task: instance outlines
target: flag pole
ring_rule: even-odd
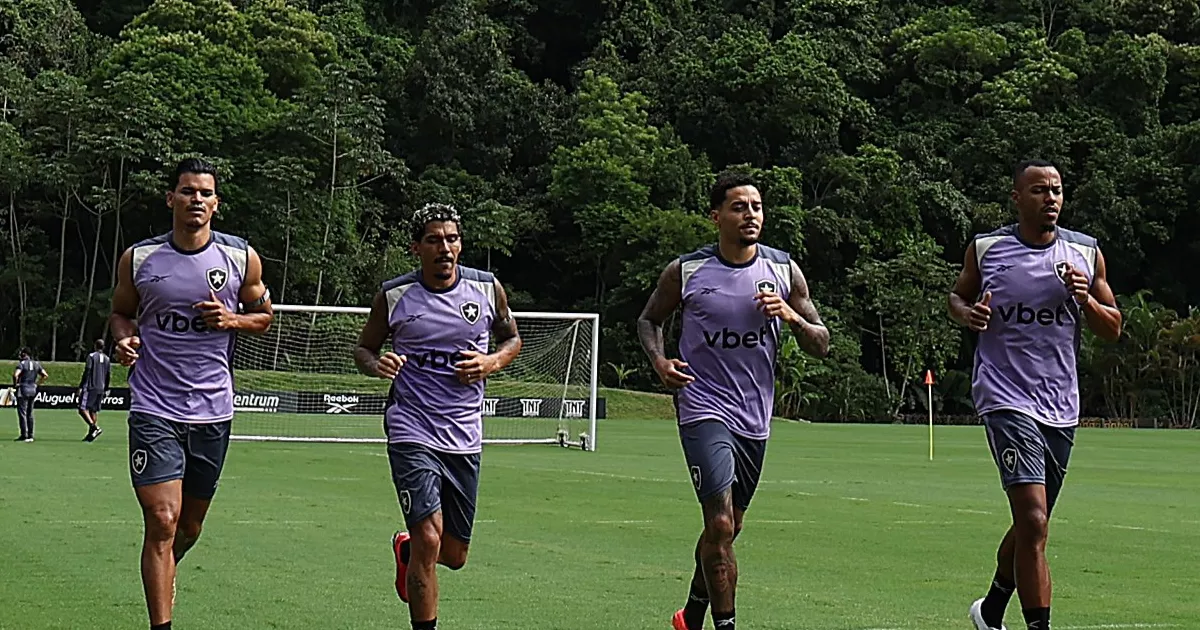
[[[934,382],[931,370],[926,370],[925,383],[927,387],[928,402],[929,422],[928,426],[929,430],[929,460],[933,462],[934,456],[934,435],[933,414],[932,389]]]

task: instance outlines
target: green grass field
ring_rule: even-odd
[[[965,608],[987,586],[1006,511],[980,427],[939,427],[936,462],[928,462],[925,428],[893,425],[857,426],[776,423],[762,483],[736,548],[740,565],[739,618],[741,629],[904,630],[966,629]],[[548,446],[486,447],[475,538],[468,566],[458,573],[442,569],[441,627],[449,629],[554,629],[669,628],[669,615],[683,602],[700,518],[671,421],[610,420],[600,424],[600,451],[589,453]],[[407,628],[407,610],[394,594],[388,538],[401,521],[382,445],[239,443],[233,443],[222,484],[201,541],[180,568],[176,628]],[[1049,545],[1055,586],[1054,628],[1200,628],[1200,494],[1196,489],[1200,432],[1082,430]],[[145,628],[138,562],[142,524],[129,483],[123,414],[111,411],[100,418],[109,431],[94,444],[82,444],[83,423],[70,413],[39,411],[36,443],[14,443],[15,419],[5,410],[8,431],[0,443],[0,531],[5,549],[0,579],[0,628]],[[1009,627],[1022,627],[1016,603],[1009,611]]]

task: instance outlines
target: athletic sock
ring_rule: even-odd
[[[1016,584],[997,571],[994,577],[993,582],[981,605],[981,614],[984,621],[989,626],[995,628],[1001,628],[1005,611],[1016,588]]]
[[[407,564],[410,558],[411,538],[402,542],[400,546],[400,556],[401,562]]]
[[[418,621],[414,620],[411,622],[413,630],[436,630],[437,624],[436,616],[433,620],[425,621]]]
[[[1050,607],[1041,608],[1023,609],[1023,613],[1027,626],[1027,630],[1050,630]]]
[[[150,630],[171,630],[171,620],[161,624],[155,625],[152,624],[150,627]]]
[[[729,612],[721,613],[713,611],[712,615],[714,622],[714,628],[717,630],[735,630],[735,612],[731,609]]]
[[[698,592],[693,581],[684,610],[683,617],[686,625],[689,630],[701,630],[703,627],[704,618],[709,605],[709,600],[706,589]]]

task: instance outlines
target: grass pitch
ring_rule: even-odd
[[[937,459],[930,463],[924,427],[807,425],[776,423],[762,482],[736,547],[740,570],[737,614],[742,630],[969,629],[965,607],[989,585],[996,542],[1004,531],[1006,508],[980,427],[938,427]],[[607,421],[599,428],[600,450],[594,454],[548,446],[498,446],[485,448],[475,537],[466,569],[441,571],[441,628],[466,630],[669,628],[669,615],[684,602],[700,517],[672,421]],[[382,445],[234,443],[203,537],[181,566],[175,628],[407,628],[407,610],[394,594],[389,536],[402,522]],[[1055,629],[1200,628],[1200,432],[1081,429],[1065,489],[1052,523],[1049,555],[1055,583]],[[81,443],[85,425],[71,412],[38,411],[37,443],[15,443],[15,413],[7,408],[0,450],[0,603],[0,628],[141,628],[147,626],[139,577],[140,517],[129,481],[124,413],[102,413],[106,433],[94,444]],[[1015,599],[1006,618],[1010,628],[1022,627]]]

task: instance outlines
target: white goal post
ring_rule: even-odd
[[[275,305],[275,321],[266,335],[238,335],[233,357],[236,394],[233,440],[376,443],[385,441],[382,423],[389,383],[359,374],[352,354],[370,309],[362,307]],[[599,315],[592,313],[513,312],[524,346],[512,364],[488,378],[483,405],[484,444],[555,444],[590,451],[596,450],[597,419],[605,416],[604,400],[598,397]]]

